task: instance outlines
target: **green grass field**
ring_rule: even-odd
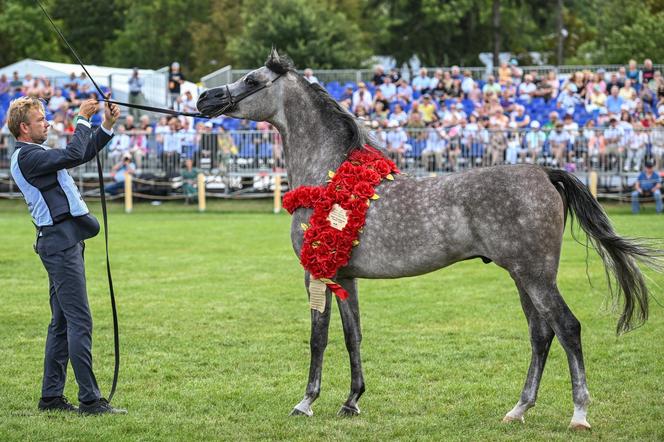
[[[114,403],[129,410],[129,415],[94,418],[38,413],[45,335],[49,317],[47,275],[32,247],[34,231],[22,201],[0,201],[0,440],[378,440],[664,440],[664,308],[651,301],[651,320],[643,327],[617,339],[614,332],[617,317],[608,310],[602,265],[594,251],[590,255],[590,286],[585,273],[586,250],[566,235],[559,278],[560,291],[582,324],[589,389],[593,399],[588,416],[593,431],[579,435],[566,430],[573,410],[567,361],[560,345],[555,342],[544,374],[537,407],[528,413],[525,424],[501,424],[502,417],[517,402],[531,355],[528,332],[515,287],[505,271],[477,260],[461,263],[429,275],[390,281],[360,281],[360,292],[364,341],[362,345],[367,390],[360,403],[362,415],[353,419],[335,416],[349,389],[349,365],[336,305],[333,313],[320,398],[314,405],[314,418],[292,418],[287,415],[304,394],[309,362],[309,312],[300,266],[290,246],[288,214],[272,215],[269,201],[215,202],[203,215],[193,206],[169,204],[156,207],[139,204],[130,216],[114,204],[110,216],[111,258],[120,318],[122,357],[119,386]],[[102,235],[86,243],[88,291],[95,322],[94,349],[96,375],[104,392],[108,392],[112,375],[112,321],[105,274]],[[625,204],[608,210],[620,234],[664,238],[664,222],[650,206],[639,216],[632,216]],[[664,304],[664,276],[650,273],[654,295]],[[77,390],[71,368],[66,395],[76,402]],[[97,214],[99,203],[90,203]]]

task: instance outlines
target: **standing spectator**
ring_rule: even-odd
[[[372,84],[376,87],[380,86],[383,82],[386,76],[384,72],[384,69],[382,65],[376,65],[374,69],[374,74],[372,78]]]
[[[2,74],[0,77],[0,104],[1,104],[6,100],[8,99],[10,91],[11,91],[11,86],[6,75]]]
[[[310,84],[312,83],[319,84],[319,81],[316,76],[314,76],[313,70],[307,67],[304,71],[304,77]]]
[[[498,70],[499,85],[505,85],[508,79],[512,80],[511,79],[511,70],[509,66],[507,61],[502,61]]]
[[[18,71],[14,71],[12,77],[12,79],[10,83],[11,90],[13,94],[17,94],[21,92],[22,90],[23,83],[20,78],[19,75]]]
[[[640,79],[641,73],[638,68],[636,60],[632,59],[630,59],[628,63],[628,67],[626,73],[626,78],[631,80],[632,83],[636,85],[640,83]]]
[[[139,77],[139,69],[135,67],[130,78],[128,82],[129,86],[129,104],[143,105],[144,101],[142,89],[144,85],[144,80]],[[130,114],[135,118],[139,118],[140,113],[139,109],[134,108],[130,108]]]
[[[162,155],[162,167],[168,176],[175,176],[175,171],[179,170],[180,160],[182,152],[182,138],[179,133],[180,127],[180,120],[174,116],[168,120],[169,131],[163,135],[164,141]]]
[[[640,83],[645,86],[650,84],[654,77],[654,72],[655,72],[652,61],[651,59],[644,59],[644,66],[641,72]]]
[[[510,60],[510,66],[512,81],[515,86],[517,86],[521,83],[522,77],[523,74],[521,69],[519,68],[518,67],[518,61],[514,58]]]
[[[443,156],[447,141],[447,135],[440,121],[436,121],[426,131],[427,135],[425,147],[422,152],[422,162],[428,172],[442,169],[443,163]]]
[[[412,87],[415,92],[419,92],[422,94],[428,93],[430,88],[431,80],[428,76],[426,68],[420,68],[419,75],[414,78],[412,82]]]
[[[594,120],[590,119],[586,124],[583,131],[583,137],[586,144],[588,157],[592,160],[593,164],[600,158],[603,158],[605,154],[605,141],[603,133],[596,126]]]
[[[125,129],[123,125],[119,125],[117,129],[118,129],[118,133],[112,138],[107,148],[108,156],[110,162],[116,163],[129,151],[130,147],[130,137],[126,133]]]
[[[372,94],[368,91],[364,82],[358,82],[358,89],[353,93],[352,104],[352,108],[353,113],[357,114],[359,106],[363,108],[365,113],[367,114],[371,111],[373,104],[373,99]]]
[[[654,169],[654,165],[651,160],[647,160],[644,169],[638,177],[634,185],[634,190],[631,195],[632,205],[632,212],[635,214],[639,213],[640,209],[639,198],[651,196],[654,198],[656,205],[656,211],[658,214],[662,212],[661,179],[659,172]]]
[[[396,100],[397,95],[397,91],[396,87],[392,82],[392,78],[386,75],[383,79],[383,83],[378,87],[383,94],[386,100],[390,103]]]
[[[645,155],[648,142],[648,135],[640,123],[636,122],[633,127],[633,132],[626,147],[627,155],[624,167],[624,172],[630,172],[633,163],[633,171],[639,171],[641,163]]]
[[[180,69],[180,64],[177,62],[173,62],[170,67],[168,77],[169,98],[170,102],[169,105],[173,110],[175,101],[180,97],[181,91],[181,86],[184,82],[185,78]]]
[[[519,156],[522,162],[525,155],[526,150],[521,147],[520,135],[516,123],[512,121],[508,125],[508,129],[506,133],[507,139],[507,146],[505,156],[505,162],[508,164],[516,164]]]
[[[661,162],[664,158],[664,116],[660,116],[655,122],[655,124],[651,130],[652,156],[655,161],[655,167],[659,170],[663,163]]]
[[[604,136],[606,147],[606,154],[610,157],[622,156],[623,146],[624,133],[623,128],[618,125],[618,121],[615,116],[611,116],[609,122],[609,126],[605,129]],[[609,166],[609,164],[604,164],[605,168]]]

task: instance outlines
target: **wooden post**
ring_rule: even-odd
[[[197,175],[198,202],[199,212],[204,212],[206,209],[206,197],[205,176],[202,172]]]
[[[589,189],[594,198],[597,199],[598,174],[594,171],[591,171],[589,175]]]
[[[274,195],[274,208],[273,210],[275,214],[280,213],[281,209],[281,175],[276,172],[273,176],[275,180]]]
[[[124,189],[125,191],[125,213],[131,213],[133,208],[132,180],[132,175],[129,173],[125,173]]]

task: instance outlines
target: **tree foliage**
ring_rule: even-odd
[[[401,64],[416,55],[424,65],[480,65],[478,53],[493,51],[492,12],[493,0],[142,0],[114,0],[75,2],[68,0],[51,0],[46,4],[59,26],[86,63],[159,68],[178,60],[188,78],[197,78],[230,63],[239,69],[261,65],[272,45],[291,56],[298,67],[327,68],[355,68],[365,65],[372,55],[391,55]],[[563,22],[569,36],[564,40],[564,59],[574,63],[625,63],[629,58],[664,60],[664,46],[660,44],[659,33],[664,27],[664,0],[563,0]],[[25,58],[71,61],[71,57],[33,0],[0,0],[0,67]],[[500,0],[500,47],[503,52],[512,52],[528,64],[527,52],[541,52],[553,63],[558,40],[555,3],[549,0]]]

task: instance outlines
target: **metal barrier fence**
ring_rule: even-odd
[[[501,164],[529,163],[561,168],[582,176],[592,171],[599,173],[601,187],[607,192],[621,192],[627,190],[646,158],[654,159],[658,170],[664,166],[664,128],[625,131],[611,128],[588,128],[570,133],[562,133],[526,130],[490,130],[474,127],[448,129],[430,128],[378,130],[373,135],[385,145],[389,155],[403,171],[415,176],[427,176]],[[164,196],[181,191],[183,183],[182,175],[190,159],[192,167],[206,174],[206,188],[213,193],[252,195],[273,190],[275,173],[282,176],[285,172],[283,145],[279,133],[273,130],[219,131],[196,132],[192,130],[151,134],[141,132],[123,133],[119,131],[101,155],[103,171],[109,182],[113,181],[113,166],[121,164],[124,155],[129,154],[137,169],[138,182],[144,184],[146,192],[152,191]],[[0,194],[16,196],[17,189],[11,180],[9,169],[15,141],[10,135],[0,135]],[[97,173],[96,162],[92,161],[70,171],[82,190],[93,186]],[[46,141],[54,147],[64,147],[69,138],[54,136]]]

